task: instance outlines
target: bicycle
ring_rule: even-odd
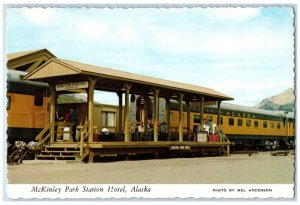
[[[31,160],[35,159],[35,155],[37,150],[36,143],[37,142],[29,142],[28,146],[25,142],[20,141],[16,141],[15,144],[15,146],[16,150],[11,153],[8,158],[8,160],[7,160],[9,165],[17,165],[21,163],[22,163],[23,160]]]
[[[22,141],[16,141],[13,149],[15,149],[9,156],[7,162],[10,165],[16,165],[21,163],[22,162],[23,154],[23,150],[25,149],[26,145],[26,143]]]

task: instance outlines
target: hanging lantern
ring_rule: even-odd
[[[143,96],[141,96],[140,101],[141,106],[142,105],[145,104],[145,100]]]
[[[130,100],[133,104],[135,101],[135,95],[133,94],[131,94]]]

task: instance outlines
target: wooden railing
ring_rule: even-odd
[[[223,141],[226,142],[230,142],[226,135],[224,133],[223,135],[222,138],[223,136]]]
[[[76,139],[80,138],[80,139],[75,148],[77,149],[79,146],[80,150],[80,157],[82,161],[88,154],[88,152],[86,153],[84,153],[84,149],[83,145],[84,141],[88,138],[90,134],[89,131],[89,126],[90,122],[88,120],[80,129],[77,133],[76,135]]]
[[[45,128],[37,135],[35,139],[39,141],[38,142],[37,147],[41,147],[46,141],[50,139],[52,133],[51,132],[52,129],[51,128],[53,125],[53,123],[48,123],[50,124],[47,124]],[[45,135],[47,132],[48,130],[49,132],[45,137]]]
[[[60,134],[62,139],[64,138],[64,134],[68,134],[69,136],[69,137],[68,141],[71,142],[72,140],[72,132],[73,128],[72,130],[73,124],[70,122],[55,122],[54,125],[56,127],[55,132],[56,136],[57,134],[57,139]],[[65,127],[69,127],[69,130],[67,131],[64,130]]]

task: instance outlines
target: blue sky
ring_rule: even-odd
[[[6,14],[6,49],[7,53],[46,48],[60,58],[73,60],[155,77],[188,83],[212,88],[236,99],[230,103],[253,106],[265,98],[276,94],[294,86],[294,16],[292,8],[286,7],[219,8],[144,8],[128,9],[116,8],[112,9],[106,8],[8,8]],[[96,99],[104,103],[117,103],[115,95],[101,95],[97,92]]]

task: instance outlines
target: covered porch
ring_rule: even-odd
[[[218,106],[218,114],[217,123],[220,127],[220,105],[223,100],[232,100],[232,98],[225,95],[212,89],[166,80],[159,79],[101,67],[56,58],[52,58],[48,62],[33,70],[25,76],[24,80],[34,80],[48,83],[51,89],[50,104],[50,119],[49,123],[41,133],[36,138],[42,143],[49,141],[49,146],[56,147],[70,147],[79,152],[80,160],[84,160],[87,156],[91,163],[95,154],[108,153],[114,152],[118,153],[123,152],[129,153],[134,152],[143,152],[169,149],[167,150],[176,149],[182,150],[189,149],[198,149],[205,147],[226,147],[229,155],[229,147],[230,143],[226,141],[216,142],[198,142],[193,134],[190,119],[190,102],[199,103],[200,111],[200,122],[203,123],[203,107],[206,102],[215,102]],[[73,124],[68,122],[57,122],[55,114],[58,94],[67,93],[71,93],[76,92],[87,93],[87,104],[86,108],[87,115],[85,119],[80,119],[81,124],[77,126],[76,140],[73,141],[71,136],[69,142],[56,142],[55,137],[58,132],[57,126],[65,127],[69,127],[69,135],[72,136]],[[98,90],[116,93],[118,97],[118,117],[116,120],[116,131],[107,139],[104,133],[101,132],[101,127],[95,125],[94,106],[94,90]],[[138,96],[144,99],[152,99],[151,104],[152,114],[149,113],[150,107],[144,105],[140,106],[136,122],[130,122],[129,117],[130,96]],[[171,128],[170,123],[170,100],[177,100],[179,117],[178,122],[178,126]],[[166,105],[165,132],[160,131],[159,123],[159,98],[165,99]],[[183,110],[184,103],[187,109],[186,128],[183,124],[184,119]],[[151,121],[152,127],[148,126]]]

